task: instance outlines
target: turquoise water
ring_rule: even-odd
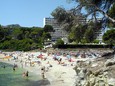
[[[0,61],[0,86],[44,86],[48,84],[50,84],[50,82],[46,79],[44,80],[40,78],[42,77],[38,76],[34,75],[36,74],[29,73],[29,77],[23,77],[22,74],[24,71],[25,70],[21,68],[17,68],[15,69],[17,70],[13,71],[12,65],[7,64],[5,63],[1,63]],[[7,67],[3,68],[4,64],[6,66]]]

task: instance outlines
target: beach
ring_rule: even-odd
[[[26,71],[30,72],[28,76],[34,76],[30,74],[31,73],[38,77],[39,79],[36,80],[37,84],[32,86],[38,86],[36,85],[43,86],[84,86],[97,86],[98,83],[101,86],[103,86],[100,84],[108,85],[114,86],[115,78],[114,74],[115,68],[115,57],[113,51],[114,50],[106,49],[107,50],[101,49],[95,49],[71,50],[66,50],[56,49],[54,50],[40,51],[22,52],[18,51],[10,52],[2,52],[0,55],[0,62],[8,63],[9,64],[16,65],[20,68],[24,69],[25,73]],[[96,85],[91,85],[94,84]],[[23,75],[23,72],[22,73]]]
[[[41,78],[41,80],[48,80],[49,82],[49,83],[45,85],[50,86],[75,86],[75,79],[76,73],[74,69],[73,69],[75,66],[75,62],[74,65],[70,65],[74,63],[73,62],[69,62],[66,57],[60,56],[64,59],[61,59],[68,64],[65,65],[61,64],[59,64],[59,62],[53,59],[53,55],[52,54],[48,55],[47,53],[41,52],[25,52],[21,53],[17,52],[5,52],[5,54],[3,53],[0,54],[0,62],[2,62],[14,65],[14,64],[19,65],[17,66],[21,68],[23,67],[24,69],[37,75]],[[41,67],[43,67],[44,65],[45,69],[46,67],[44,75],[45,77],[46,78],[42,79],[42,75]],[[47,59],[46,60],[40,59],[42,58],[38,58],[36,57],[40,55],[40,54],[44,55],[41,57],[46,58],[47,56]],[[30,63],[30,59],[29,61],[28,57],[31,58],[31,65]],[[8,56],[10,56],[9,58],[5,58]],[[38,63],[36,62],[40,62],[40,64]],[[33,56],[33,57],[31,56],[32,54]],[[12,53],[12,57],[11,55]],[[15,60],[14,58],[15,56]],[[42,86],[42,83],[41,84]]]

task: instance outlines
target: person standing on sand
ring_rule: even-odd
[[[45,79],[45,67],[44,65],[41,69],[41,74],[43,79]]]
[[[45,79],[45,75],[43,71],[42,76],[42,78]]]

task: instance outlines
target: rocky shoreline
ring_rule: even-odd
[[[76,66],[75,69],[77,74],[76,79],[76,86],[115,86],[115,57],[114,57],[110,59],[98,58],[96,60],[92,61],[91,60],[89,65],[89,62],[86,61],[81,63],[81,64]]]

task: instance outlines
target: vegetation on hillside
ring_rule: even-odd
[[[28,28],[30,27],[19,27],[12,25],[14,26],[9,25],[11,26],[5,26],[7,27],[0,26],[0,49],[5,49],[14,50],[27,51],[35,49],[42,48],[43,46],[44,41],[47,41],[47,39],[51,39],[51,37],[48,31],[47,32],[47,28],[46,27],[44,31],[44,28],[34,27]],[[49,27],[51,27],[53,31],[53,29],[50,25]]]

